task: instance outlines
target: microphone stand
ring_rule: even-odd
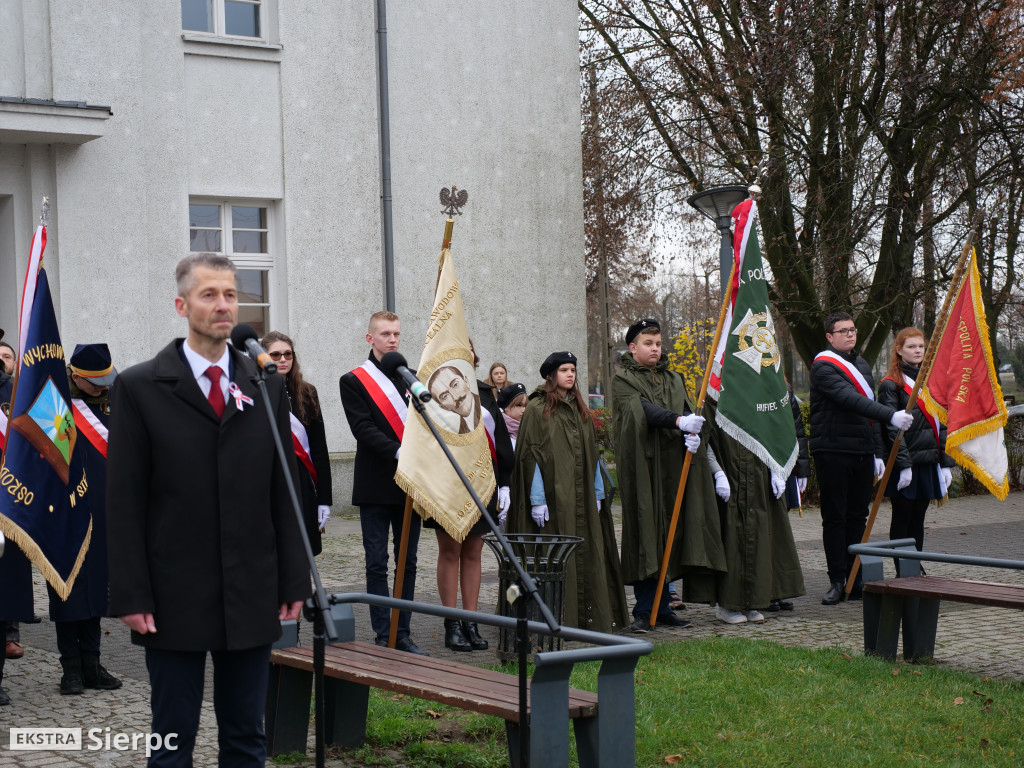
[[[324,679],[326,638],[336,642],[338,637],[330,611],[330,602],[321,582],[302,514],[301,507],[279,430],[266,386],[266,373],[258,364],[256,382],[265,405],[276,449],[283,468],[286,484],[314,583],[314,594],[304,602],[303,615],[313,622],[313,669],[314,683],[316,768],[324,768],[325,754],[324,731]]]
[[[490,528],[505,554],[506,558],[515,568],[519,583],[511,586],[509,592],[515,591],[515,595],[509,599],[517,605],[517,625],[516,634],[518,659],[519,699],[519,751],[521,763],[525,768],[529,768],[529,733],[527,695],[527,647],[529,643],[527,616],[527,597],[534,601],[543,619],[553,633],[560,632],[560,625],[540,595],[535,582],[523,567],[497,523],[488,515],[484,505],[439,433],[434,423],[427,413],[424,403],[415,395],[411,399],[417,412],[423,419]]]

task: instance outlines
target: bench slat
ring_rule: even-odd
[[[325,650],[325,674],[331,677],[438,702],[495,716],[518,723],[518,680],[515,676],[443,659],[421,656],[365,643],[352,641],[329,646]],[[299,647],[272,651],[271,663],[313,671],[312,647]],[[569,718],[594,717],[597,711],[597,694],[570,688],[569,697]]]
[[[934,576],[912,576],[865,583],[862,588],[867,592],[900,596],[928,598],[965,603],[1017,609],[1024,609],[1024,585],[1015,585],[957,579]]]

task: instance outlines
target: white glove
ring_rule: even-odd
[[[808,480],[807,478],[797,478],[796,483],[798,492],[802,495],[805,491],[807,486]]]
[[[687,450],[691,453],[696,453],[700,446],[701,441],[699,435],[693,434],[686,434],[684,438],[684,442]]]
[[[731,495],[731,491],[728,479],[724,471],[720,470],[714,473],[715,488],[715,492],[722,500],[727,502]]]
[[[682,431],[693,433],[699,433],[705,421],[703,417],[695,414],[689,414],[691,415],[681,416],[677,419],[677,426]]]
[[[531,509],[531,516],[537,526],[542,527],[544,526],[545,522],[549,520],[549,514],[547,504],[541,504],[539,505],[533,505]]]
[[[504,532],[507,518],[507,511],[501,511],[499,514],[498,521],[500,529]]]
[[[507,514],[510,507],[510,490],[508,486],[503,486],[498,488],[498,509],[503,514]]]
[[[776,499],[780,498],[785,494],[786,480],[773,474],[772,473],[771,478],[772,491]]]
[[[910,485],[912,478],[912,468],[903,468],[900,472],[897,484],[897,490],[901,490]]]
[[[318,515],[318,527],[322,530],[325,528],[326,524],[330,517],[330,507],[325,505],[319,505],[317,509]]]
[[[951,469],[947,468],[939,468],[942,475],[946,489],[948,490],[951,486],[952,482],[952,474]]]
[[[913,416],[905,411],[897,410],[890,420],[891,424],[898,429],[904,431],[910,428],[913,422]]]
[[[1,530],[0,533],[0,557],[2,557],[4,551],[5,543],[5,538]]]
[[[879,479],[883,476],[885,469],[885,462],[875,456],[874,461],[874,470],[875,478]]]

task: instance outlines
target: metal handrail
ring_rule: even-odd
[[[943,553],[916,551],[915,546],[915,540],[910,538],[851,545],[847,550],[852,554],[863,556],[890,557],[902,559],[949,563],[983,567],[989,567],[1024,570],[1024,561],[999,558],[959,555]],[[896,549],[908,545],[911,549]]]
[[[584,648],[558,651],[540,652],[534,655],[534,663],[538,666],[549,664],[593,661],[616,658],[637,658],[652,653],[653,645],[648,641],[631,637],[561,626],[557,634],[560,638],[604,646],[600,648]],[[366,593],[335,593],[327,596],[331,604],[363,603],[441,617],[467,621],[514,630],[517,624],[516,618],[425,603]],[[542,622],[528,621],[529,632],[555,636],[547,624]]]

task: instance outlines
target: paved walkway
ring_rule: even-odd
[[[145,755],[140,751],[22,752],[7,751],[9,727],[81,727],[86,734],[92,728],[101,741],[111,734],[147,733],[149,724],[148,687],[142,651],[129,643],[127,630],[116,620],[104,620],[104,665],[126,684],[116,692],[87,691],[83,696],[61,697],[58,692],[60,673],[52,624],[46,618],[46,590],[41,578],[36,578],[36,606],[44,619],[41,624],[21,626],[25,658],[7,661],[4,684],[14,705],[0,708],[0,766],[120,766],[145,765]],[[694,623],[686,630],[661,628],[646,636],[656,643],[710,636],[739,636],[769,639],[786,645],[820,647],[842,646],[856,653],[862,646],[860,603],[822,606],[819,600],[828,587],[817,510],[807,510],[803,518],[792,512],[791,520],[809,595],[796,599],[793,613],[769,614],[765,624],[728,626],[716,620],[712,608],[691,605],[684,615]],[[939,664],[987,676],[1024,680],[1024,612],[950,604],[946,605],[940,623],[935,655]],[[926,547],[931,550],[1021,559],[1024,540],[1024,494],[1013,494],[1004,503],[987,496],[955,500],[941,508],[932,507],[926,519]],[[362,551],[357,518],[349,516],[331,520],[319,566],[328,592],[363,591]],[[216,732],[208,684],[195,763],[202,766],[216,765]],[[413,638],[434,655],[456,655],[444,649],[441,620],[419,616],[413,618]],[[419,599],[434,601],[433,570],[437,550],[432,534],[425,530],[420,546]],[[497,565],[486,549],[481,606],[494,605],[497,593]],[[940,564],[929,565],[929,574],[986,577],[976,569]],[[366,607],[356,606],[357,628],[362,640],[370,637]],[[887,538],[889,511],[884,503],[876,524],[876,540]],[[494,653],[457,654],[459,661],[493,663]],[[1002,571],[988,578],[1024,584],[1024,572]],[[345,759],[328,760],[331,768],[348,768],[357,764]],[[496,646],[496,631],[481,627],[483,634]],[[307,626],[302,642],[310,640]]]

